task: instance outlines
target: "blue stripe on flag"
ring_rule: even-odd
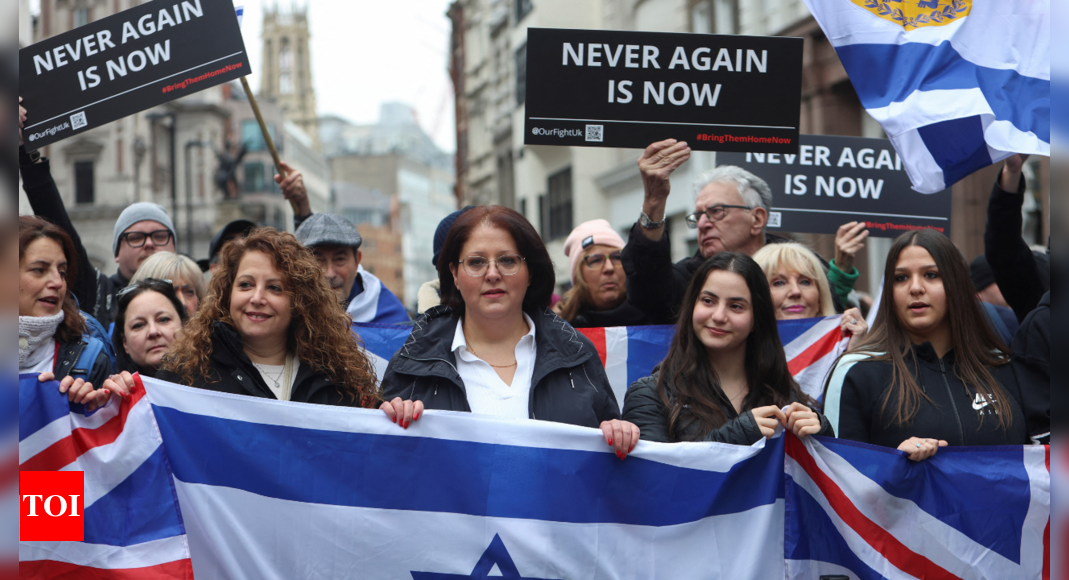
[[[1020,131],[1033,133],[1046,143],[1050,143],[1050,81],[1022,75],[1016,71],[987,68],[964,59],[953,47],[948,40],[938,45],[921,43],[893,44],[856,44],[837,47],[837,52],[865,109],[881,108],[895,102],[901,102],[916,91],[980,88],[997,119],[1011,122]]]
[[[825,319],[821,317],[819,318],[813,318],[794,320],[781,320],[777,322],[778,331],[780,336],[781,344],[786,345],[796,339],[819,323]]]
[[[943,449],[934,457],[924,462],[907,462],[884,448],[831,439],[821,439],[822,444],[848,461],[863,474],[882,486],[887,493],[916,503],[921,509],[972,539],[1016,563],[1020,563],[1021,536],[1031,496],[1030,478],[1024,467],[1023,447],[979,447]],[[977,471],[979,457],[983,459],[984,470]],[[1000,498],[998,502],[990,502],[993,497]]]
[[[856,574],[859,580],[887,580],[883,576],[864,563],[849,546],[826,512],[810,493],[795,483],[792,477],[785,475],[785,487],[787,495],[785,514],[785,538],[784,552],[786,560],[811,560],[831,563],[845,568]]]
[[[52,422],[70,413],[71,409],[67,396],[58,392],[58,382],[52,381],[49,388],[39,385],[38,374],[19,374],[19,438],[20,442]]]
[[[404,344],[410,335],[413,327],[408,325],[373,323],[354,323],[351,331],[359,337],[367,350],[384,359],[389,361]]]
[[[653,368],[663,360],[667,353],[675,330],[674,326],[641,326],[639,327],[627,327],[628,338],[627,345],[627,382],[628,388],[637,380],[651,375]]]
[[[162,445],[154,453],[125,480],[86,509],[84,513],[84,537],[86,543],[118,546],[128,546],[186,534],[178,509],[176,497]]]
[[[412,437],[338,432],[258,424],[185,413],[171,408],[153,406],[175,477],[182,482],[240,489],[266,497],[317,504],[448,513],[575,523],[612,523],[658,526],[676,525],[771,504],[782,495],[783,437],[777,438],[755,456],[736,465],[727,473],[700,471],[629,457],[626,466],[611,453],[523,447]]]
[[[993,164],[984,135],[982,121],[980,115],[965,118],[953,119],[918,128],[918,132],[927,149],[943,172],[944,183],[953,184],[976,171]]]

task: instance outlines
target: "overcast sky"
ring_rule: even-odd
[[[455,151],[454,115],[452,85],[447,70],[447,59],[450,24],[445,14],[450,0],[413,0],[391,1],[351,0],[300,0],[295,4],[308,6],[311,35],[312,72],[319,115],[336,114],[358,124],[376,122],[380,103],[394,101],[406,102],[415,108],[420,125],[444,151]],[[259,91],[262,17],[264,6],[292,7],[295,2],[267,0],[234,0],[235,6],[245,6],[242,30],[253,71],[249,80],[254,91]],[[30,0],[31,13],[39,13],[39,0]]]

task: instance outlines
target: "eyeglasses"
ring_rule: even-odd
[[[465,273],[472,277],[480,277],[485,275],[491,262],[495,264],[499,272],[503,275],[510,276],[518,273],[522,264],[525,262],[525,258],[518,255],[505,255],[499,256],[496,260],[478,256],[470,256],[458,262],[462,265]]]
[[[125,239],[128,245],[133,248],[138,248],[143,247],[147,239],[151,237],[153,244],[157,246],[163,246],[169,243],[172,238],[172,234],[170,230],[165,229],[153,231],[149,233],[139,232],[128,232],[121,235],[120,240]]]
[[[620,265],[622,262],[622,251],[616,251],[607,256],[599,253],[591,254],[585,257],[583,261],[587,268],[592,269],[603,268],[607,258],[611,260],[614,265]]]
[[[145,278],[129,285],[118,291],[115,295],[117,299],[121,299],[133,291],[141,289],[149,289],[157,291],[168,290],[174,291],[172,280],[163,279]]]
[[[696,212],[686,216],[685,219],[688,228],[693,229],[697,228],[700,218],[703,214],[712,222],[716,222],[724,219],[727,209],[734,208],[746,210],[748,211],[754,209],[750,207],[738,205],[717,205],[708,208],[702,212]]]

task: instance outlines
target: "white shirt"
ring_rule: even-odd
[[[524,317],[530,328],[528,333],[520,339],[515,348],[516,369],[511,386],[507,384],[499,377],[494,368],[467,350],[467,344],[463,329],[463,319],[458,321],[452,348],[457,364],[457,370],[465,387],[468,403],[473,413],[496,416],[505,418],[524,419],[529,418],[529,396],[536,355],[535,326],[530,318],[524,313]]]

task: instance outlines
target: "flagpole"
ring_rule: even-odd
[[[281,177],[283,181],[288,176],[282,167],[280,158],[275,145],[264,120],[255,98],[248,83],[247,77],[242,76],[240,80],[247,97],[260,128],[265,142],[273,160],[277,172]],[[290,198],[290,204],[295,214],[298,210],[296,202]]]

